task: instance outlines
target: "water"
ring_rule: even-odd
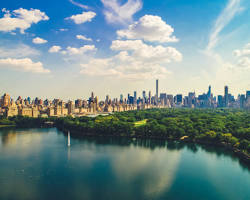
[[[217,148],[206,148],[194,145],[184,145],[176,143],[168,143],[164,141],[119,139],[105,138],[75,138],[71,136],[71,146],[68,148],[68,135],[61,132],[56,129],[28,129],[24,130],[0,130],[0,200],[15,200],[74,199],[92,199],[96,200],[107,199],[127,200],[132,199],[140,199],[145,200],[150,199],[174,199],[178,200],[189,199],[207,199],[220,200],[224,199],[241,200],[250,200],[250,170],[246,165],[239,163],[238,159],[229,153]]]

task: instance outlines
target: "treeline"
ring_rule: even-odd
[[[234,147],[246,153],[250,153],[250,112],[240,110],[198,109],[150,109],[152,110],[133,111],[117,113],[107,116],[99,116],[95,118],[84,117],[76,118],[60,118],[56,120],[56,126],[63,130],[70,130],[78,134],[117,136],[126,136],[137,137],[154,138],[183,139],[190,141],[207,143],[222,144]],[[147,119],[145,124],[141,126],[135,126],[135,122]]]
[[[250,154],[250,112],[241,110],[215,109],[152,109],[150,110],[132,111],[116,113],[106,116],[99,116],[94,118],[88,117],[82,117],[74,118],[70,117],[60,118],[33,118],[18,116],[6,118],[0,118],[0,125],[11,125],[22,128],[44,127],[45,122],[48,121],[54,122],[56,127],[64,131],[70,130],[73,133],[80,135],[85,135],[122,136],[147,138],[172,139],[177,140],[182,139],[193,142],[216,144],[230,146],[243,152]],[[137,123],[141,121],[144,123]]]
[[[38,128],[43,127],[45,122],[54,120],[55,119],[39,118],[34,118],[23,116],[16,116],[7,118],[1,117],[0,120],[0,127],[2,126],[6,127],[11,126],[9,127],[24,128]]]

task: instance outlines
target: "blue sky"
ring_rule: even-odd
[[[185,95],[189,92],[194,90],[198,93],[206,92],[208,85],[211,84],[214,95],[222,93],[224,85],[228,85],[232,93],[236,95],[250,89],[250,38],[249,13],[250,3],[246,0],[222,0],[218,1],[204,0],[156,0],[64,0],[42,1],[22,0],[1,1],[0,26],[0,93],[8,92],[14,97],[23,96],[71,99],[78,98],[87,98],[92,90],[102,98],[107,94],[117,98],[120,94],[132,93],[135,89],[140,95],[143,90],[155,92],[155,79],[160,78],[160,91],[170,94],[181,93]]]

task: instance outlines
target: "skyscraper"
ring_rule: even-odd
[[[151,91],[149,91],[149,102],[147,103],[151,104],[151,100],[152,96],[151,95]]]
[[[144,100],[145,98],[146,100],[146,91],[143,91],[142,95]]]
[[[158,88],[159,90],[158,86],[159,88],[159,82],[157,78],[156,83],[156,96],[158,100],[159,94],[158,92],[159,92]]]
[[[207,97],[210,98],[211,96],[211,85],[209,85],[208,94],[207,92]]]
[[[228,90],[228,86],[225,86],[224,97],[225,108],[226,106],[227,108],[229,103]]]
[[[246,99],[250,98],[250,91],[246,91]]]
[[[138,92],[134,91],[134,103],[138,102],[137,101],[137,93]]]

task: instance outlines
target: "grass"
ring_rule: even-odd
[[[147,119],[143,119],[145,120],[135,122],[134,125],[136,127],[138,127],[146,125]]]

